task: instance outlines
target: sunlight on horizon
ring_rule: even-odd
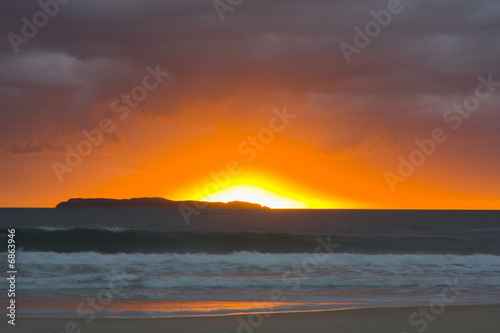
[[[206,196],[202,200],[206,201],[217,202],[243,201],[248,202],[255,203],[272,208],[306,208],[309,206],[307,203],[291,199],[274,193],[265,189],[251,185],[234,185],[236,186],[231,186]]]

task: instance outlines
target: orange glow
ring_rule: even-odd
[[[367,28],[355,13],[369,13],[372,1],[364,1],[364,10],[352,1],[319,1],[314,6],[306,1],[275,1],[271,10],[259,7],[265,3],[248,1],[247,11],[223,11],[206,1],[154,1],[138,8],[127,29],[114,29],[115,15],[122,14],[123,1],[92,1],[93,11],[85,1],[75,2],[69,14],[84,18],[85,11],[103,13],[91,19],[64,27],[79,37],[69,40],[56,35],[65,31],[51,26],[33,46],[9,39],[16,54],[24,47],[26,52],[16,56],[4,42],[0,66],[0,207],[52,207],[71,198],[112,198],[161,197],[172,200],[198,200],[217,193],[222,200],[245,199],[276,207],[321,209],[500,209],[500,114],[500,76],[495,65],[500,51],[497,35],[492,32],[495,1],[463,1],[465,7],[452,10],[459,19],[445,29],[439,15],[429,14],[430,23],[413,38],[413,21],[400,21],[402,30],[379,39],[371,49],[352,53],[338,42],[360,37],[351,28],[354,23]],[[26,1],[10,1],[4,15],[17,19]],[[233,161],[231,180],[214,188],[212,175],[227,171]],[[86,24],[107,28],[96,40],[95,30],[82,28]],[[478,98],[476,112],[460,109]],[[231,16],[229,25],[219,23],[223,16]],[[423,16],[430,8],[424,6],[416,11]],[[237,186],[253,186],[259,189],[242,190]],[[127,9],[140,0],[126,1]],[[157,6],[159,15],[149,15]]]
[[[262,309],[271,309],[289,306],[294,306],[301,305],[304,303],[292,302],[249,302],[227,301],[202,301],[180,300],[169,300],[167,301],[152,301],[148,302],[136,301],[123,301],[113,305],[112,307],[108,307],[107,311],[113,312],[132,311],[137,311],[153,313],[159,311],[172,313],[179,312],[197,312],[199,313],[219,311],[238,311],[253,310],[258,311]]]
[[[313,138],[323,129],[304,120],[291,124],[251,160],[245,155],[238,154],[237,146],[268,123],[268,115],[248,119],[248,124],[239,126],[217,125],[221,120],[207,118],[204,125],[212,125],[216,130],[172,133],[168,131],[170,124],[159,122],[155,124],[155,131],[148,127],[143,128],[131,122],[120,128],[122,135],[128,139],[123,152],[104,154],[99,150],[87,157],[84,162],[70,173],[66,173],[64,181],[59,183],[50,165],[55,160],[64,162],[64,155],[31,155],[23,158],[21,165],[17,166],[18,157],[8,157],[3,162],[6,168],[4,187],[12,190],[5,191],[0,199],[0,207],[53,207],[59,202],[72,197],[95,197],[126,198],[146,196],[158,196],[174,200],[200,200],[220,191],[221,201],[245,199],[271,207],[356,209],[500,209],[500,199],[488,182],[482,180],[482,173],[469,173],[467,178],[460,174],[467,170],[463,161],[450,161],[448,157],[437,154],[402,184],[395,193],[391,192],[384,178],[384,172],[397,167],[396,152],[380,150],[367,157],[345,157],[326,153],[305,138]],[[238,174],[233,176],[220,187],[211,175],[226,171],[230,160],[238,163]],[[246,194],[238,190],[242,186],[252,186],[263,191],[261,197],[251,190]],[[14,174],[18,171],[30,176],[19,177]],[[178,126],[182,127],[185,120],[180,119]],[[222,122],[230,122],[235,119],[229,119]]]
[[[355,205],[334,197],[329,197],[322,193],[308,189],[304,186],[288,181],[286,181],[273,174],[263,172],[264,171],[249,171],[244,174],[231,178],[229,183],[224,187],[218,185],[210,176],[200,178],[197,182],[190,185],[190,187],[185,187],[175,195],[173,197],[178,200],[185,199],[189,199],[216,202],[243,201],[257,203],[272,208],[298,209],[305,208],[313,209],[324,208],[355,208]],[[167,193],[164,197],[170,197]]]
[[[276,194],[267,190],[251,185],[237,185],[235,186],[231,186],[214,193],[212,193],[201,199],[205,201],[219,202],[242,201],[260,204],[272,208],[307,208],[309,204],[299,201],[290,199]]]
[[[251,301],[247,302],[233,301],[213,301],[209,300],[205,301],[191,300],[174,300],[152,301],[125,300],[111,303],[105,307],[105,312],[118,314],[124,312],[139,312],[152,314],[157,313],[181,313],[186,314],[193,313],[202,314],[203,316],[210,315],[211,312],[221,312],[233,314],[284,311],[290,311],[293,307],[304,306],[315,306],[319,305],[326,308],[338,310],[356,307],[360,305],[359,303],[329,302],[293,302]],[[78,303],[70,301],[56,301],[52,302],[45,302],[43,310],[49,312],[53,309],[61,309],[74,308],[78,307]],[[26,308],[35,308],[40,305],[35,302],[25,301]],[[316,310],[306,310],[310,312]]]

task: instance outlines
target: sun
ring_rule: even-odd
[[[243,201],[260,204],[267,207],[272,208],[292,209],[305,208],[309,207],[307,203],[280,196],[270,191],[256,186],[248,185],[234,185],[226,188],[202,198],[203,201],[218,202]]]

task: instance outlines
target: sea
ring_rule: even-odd
[[[26,209],[0,208],[0,270],[7,272],[8,229],[15,229],[16,261],[16,301],[18,317],[74,317],[90,320],[101,317],[169,317],[329,310],[353,308],[445,304],[500,304],[500,211],[420,210],[247,210],[204,209],[186,219],[178,209],[90,208]],[[8,283],[2,278],[0,304],[7,304]]]

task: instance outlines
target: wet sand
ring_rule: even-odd
[[[292,333],[296,332],[307,333],[362,333],[398,333],[405,332],[410,333],[417,332],[434,333],[500,333],[500,305],[458,305],[456,306],[447,306],[441,314],[435,315],[426,307],[421,307],[423,311],[428,311],[423,315],[418,314],[419,307],[375,308],[312,312],[283,313],[243,315],[147,319],[96,319],[89,323],[80,318],[71,319],[67,318],[17,318],[15,326],[9,325],[5,316],[0,325],[0,332],[53,333],[107,333],[111,332],[130,333],[169,332],[189,333],[193,332],[242,333]],[[410,316],[417,311],[413,318],[413,327],[410,323]],[[434,313],[441,310],[437,308]]]

